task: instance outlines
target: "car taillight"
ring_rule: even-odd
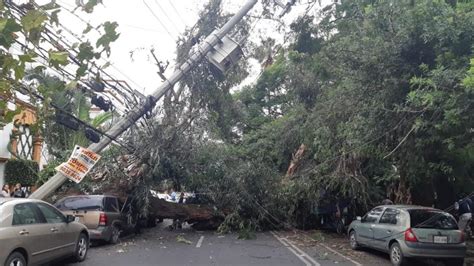
[[[405,241],[410,242],[418,242],[416,235],[414,233],[411,228],[410,228],[405,231]]]
[[[100,213],[99,222],[99,226],[106,226],[107,224],[107,217],[105,213]]]
[[[460,233],[460,243],[466,242],[465,241],[465,235],[464,231],[461,230]]]

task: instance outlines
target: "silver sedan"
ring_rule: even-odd
[[[13,266],[36,265],[49,262],[60,258],[73,257],[78,261],[82,261],[86,259],[87,253],[89,246],[89,237],[86,226],[74,221],[74,217],[70,216],[66,216],[50,204],[39,200],[4,198],[0,198],[0,265]]]
[[[447,261],[447,265],[463,265],[466,252],[466,246],[463,233],[458,228],[456,221],[453,216],[448,213],[436,209],[418,206],[402,205],[388,205],[375,207],[363,217],[359,217],[351,223],[348,229],[350,244],[352,249],[357,249],[362,246],[379,250],[384,252],[389,253],[391,261],[393,265],[405,265],[408,259],[413,258],[428,258],[443,259]]]

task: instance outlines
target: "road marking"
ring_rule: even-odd
[[[274,231],[269,232],[281,243],[304,263],[308,266],[320,266],[320,264],[313,258],[290,242],[288,239],[279,237]]]
[[[201,236],[196,245],[196,248],[200,248],[202,244],[204,237],[205,236]]]
[[[318,244],[324,247],[337,255],[338,255],[353,263],[358,266],[362,266],[363,265],[346,256],[338,252],[324,244],[320,243]]]

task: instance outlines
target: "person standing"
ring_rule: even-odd
[[[22,187],[20,183],[17,183],[15,186],[14,190],[11,195],[12,197],[17,198],[25,198],[25,193],[22,189]]]
[[[462,195],[461,199],[455,203],[455,208],[458,212],[459,214],[459,218],[458,225],[460,230],[465,231],[472,218],[472,214],[473,210],[471,209],[473,205],[473,204],[472,200],[464,195]]]
[[[4,197],[10,197],[11,193],[10,194],[10,189],[8,184],[5,184],[2,189],[1,195]]]
[[[181,192],[180,195],[178,202],[179,204],[183,204],[184,202],[185,195],[184,192]]]
[[[177,199],[177,193],[173,190],[175,189],[171,189],[171,195],[170,193],[171,199],[172,201],[176,203],[177,202],[176,197]]]

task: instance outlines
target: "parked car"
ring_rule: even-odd
[[[436,209],[418,206],[398,205],[377,206],[370,211],[363,217],[359,217],[349,225],[348,232],[351,249],[357,249],[363,246],[389,253],[392,265],[405,265],[407,260],[411,258],[425,258],[444,259],[448,262],[447,265],[463,265],[466,252],[466,246],[463,233],[458,228],[456,221],[452,215],[443,211]]]
[[[86,259],[89,246],[89,235],[86,227],[80,223],[76,222],[73,216],[65,216],[57,209],[48,203],[38,200],[14,198],[0,198],[0,241],[1,245],[0,252],[0,265],[34,265],[46,263],[61,258],[72,257],[77,261],[82,261]]]
[[[135,225],[134,221],[132,221],[123,213],[124,207],[116,196],[105,195],[80,195],[76,196],[71,196],[61,199],[54,205],[64,213],[76,217],[80,223],[83,223],[88,229],[91,240],[99,240],[114,244],[118,242],[120,235],[122,231],[132,230]]]

